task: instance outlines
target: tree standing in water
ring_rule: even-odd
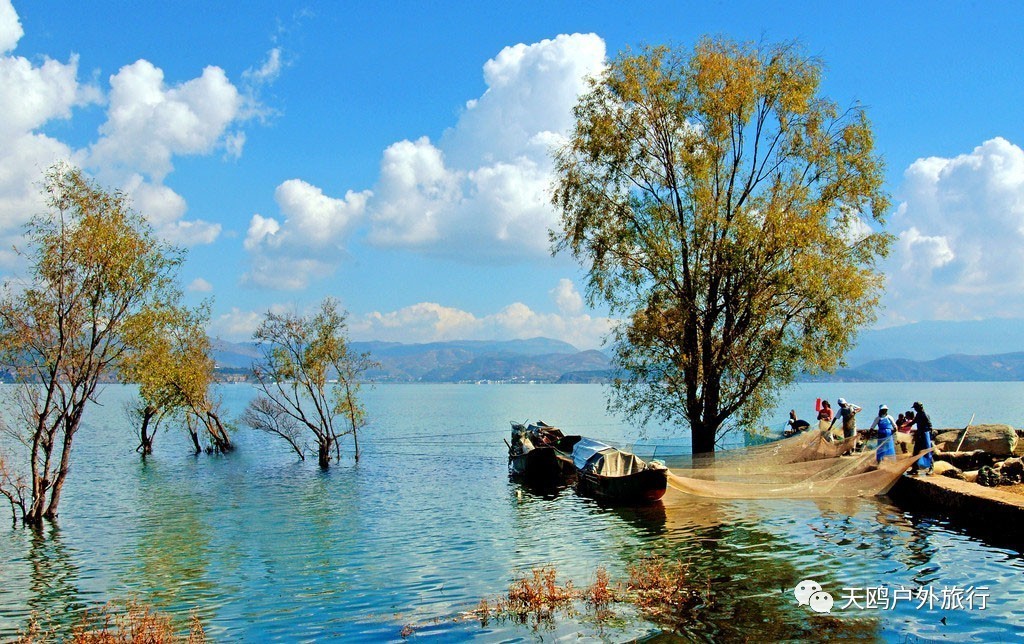
[[[163,418],[172,417],[185,424],[197,454],[204,451],[200,433],[205,436],[209,451],[226,452],[233,450],[229,435],[220,418],[217,402],[209,391],[214,381],[215,362],[211,356],[210,340],[205,330],[210,315],[208,302],[194,310],[170,302],[164,306],[135,317],[125,338],[132,350],[120,366],[122,379],[139,384],[139,398],[129,403],[127,410],[132,422],[138,422],[139,445],[137,449],[144,457],[151,453],[156,430]]]
[[[354,354],[348,342],[346,316],[334,298],[324,298],[318,312],[310,316],[268,312],[253,337],[260,346],[263,356],[254,369],[254,376],[262,393],[252,400],[243,415],[242,422],[251,427],[284,438],[303,461],[307,449],[303,435],[312,434],[319,467],[328,468],[332,459],[340,460],[340,436],[353,435],[355,460],[359,459],[358,430],[365,425],[365,411],[358,399],[361,376],[374,364],[366,353]]]
[[[882,188],[883,168],[864,109],[859,104],[841,112],[835,103],[818,95],[823,65],[793,45],[760,46],[705,38],[690,52],[658,47],[623,53],[591,85],[574,110],[575,130],[557,154],[553,202],[561,213],[560,229],[551,233],[555,252],[570,251],[588,270],[587,297],[592,304],[603,300],[622,321],[611,337],[622,376],[614,382],[610,408],[645,423],[654,418],[690,425],[694,453],[714,452],[716,438],[729,418],[736,427],[753,427],[780,388],[792,382],[799,371],[833,370],[860,327],[872,321],[882,282],[875,263],[887,254],[891,236],[870,226],[883,224],[889,201]]]
[[[132,209],[125,194],[103,190],[78,169],[59,163],[48,170],[43,187],[49,210],[32,218],[26,228],[27,250],[18,252],[27,260],[31,270],[25,282],[9,282],[0,301],[0,356],[5,364],[13,366],[22,385],[17,389],[19,415],[10,428],[26,451],[29,473],[0,479],[0,487],[11,481],[19,482],[9,500],[18,498],[17,486],[22,488],[20,508],[22,524],[36,526],[57,516],[63,487],[70,469],[73,444],[87,405],[92,401],[102,377],[113,375],[131,350],[125,334],[136,316],[143,316],[173,300],[177,272],[183,260],[183,251],[156,238],[148,221]]]

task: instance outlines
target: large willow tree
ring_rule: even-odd
[[[842,110],[819,94],[823,65],[793,45],[762,46],[705,38],[691,52],[660,47],[625,53],[613,60],[575,107],[575,130],[557,154],[553,202],[561,213],[561,230],[551,232],[555,252],[567,250],[587,268],[589,302],[604,301],[622,322],[612,336],[620,376],[614,383],[610,407],[638,421],[682,422],[690,426],[694,453],[711,452],[723,427],[753,427],[780,388],[792,382],[799,371],[833,370],[861,327],[873,320],[882,282],[875,263],[887,254],[891,236],[879,231],[889,202],[883,190],[883,164],[874,151],[871,128],[862,106]]]

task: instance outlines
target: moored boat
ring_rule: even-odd
[[[610,503],[623,504],[638,504],[656,502],[666,493],[668,469],[659,462],[646,462],[633,454],[593,439],[583,438],[575,443],[572,454],[577,473],[577,489],[580,494]]]
[[[574,476],[576,471],[572,456],[573,446],[580,440],[580,436],[565,436],[562,431],[541,421],[536,423],[526,424],[512,422],[511,441],[509,445],[509,459],[508,464],[510,476],[521,479],[529,483],[541,485],[555,485],[566,482]]]

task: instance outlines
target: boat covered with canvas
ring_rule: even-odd
[[[605,502],[619,504],[639,504],[655,502],[662,498],[666,492],[668,469],[657,461],[647,462],[634,454],[590,438],[582,438],[573,445],[572,457],[577,473],[577,490],[580,494]]]

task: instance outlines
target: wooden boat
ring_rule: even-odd
[[[535,485],[555,485],[568,482],[577,472],[571,455],[573,447],[581,438],[580,436],[565,436],[562,431],[541,421],[536,423],[524,424],[512,422],[511,441],[509,445],[509,475]]]
[[[647,463],[635,455],[593,439],[583,438],[575,443],[573,450],[573,459],[577,472],[577,492],[604,502],[619,504],[639,504],[655,502],[662,498],[666,492],[668,470],[663,464],[656,462]]]

